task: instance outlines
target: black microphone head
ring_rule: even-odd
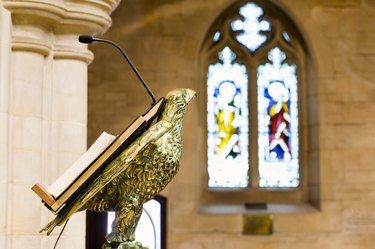
[[[79,42],[83,43],[88,44],[92,43],[94,40],[95,39],[91,36],[87,35],[80,35],[79,38]]]

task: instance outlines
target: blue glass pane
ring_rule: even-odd
[[[248,122],[247,77],[247,72],[245,66],[235,62],[236,55],[231,51],[229,47],[225,47],[219,54],[219,59],[222,61],[210,65],[208,69],[207,82],[207,106],[208,152],[208,161],[209,187],[247,187],[248,183]]]
[[[263,33],[271,30],[271,23],[266,20],[260,20],[260,18],[264,13],[263,9],[257,5],[253,3],[248,3],[240,8],[239,12],[244,18],[244,20],[234,20],[231,25],[233,31],[237,31],[242,32],[236,36],[236,39],[250,50],[253,52],[258,48],[264,43],[266,42],[267,38]]]
[[[221,37],[221,33],[218,31],[214,34],[213,38],[213,42],[217,42],[220,38]]]
[[[266,63],[258,67],[258,76],[257,80],[258,92],[258,135],[259,181],[259,187],[297,187],[299,184],[299,159],[298,155],[299,151],[298,140],[298,103],[297,82],[296,69],[295,65],[290,65],[284,62],[286,57],[285,53],[278,48],[274,48],[269,53],[268,57],[271,63]]]
[[[285,41],[287,41],[289,44],[291,41],[290,37],[287,32],[283,32],[282,35]]]

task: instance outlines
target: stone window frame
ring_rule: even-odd
[[[199,211],[208,213],[257,212],[276,213],[315,210],[319,209],[320,199],[318,150],[316,145],[318,132],[315,126],[317,122],[317,100],[313,97],[316,92],[314,80],[314,68],[312,58],[304,38],[296,24],[284,10],[285,9],[269,1],[249,0],[240,0],[226,7],[212,23],[201,46],[198,70],[199,70],[199,90],[200,94],[199,103],[199,122],[201,127],[199,136],[202,140],[200,144],[202,153],[200,153],[200,166]],[[218,61],[217,54],[227,45],[234,49],[240,62],[245,65],[248,71],[249,106],[256,106],[257,93],[256,88],[256,70],[261,61],[264,62],[267,55],[272,46],[279,44],[282,35],[271,33],[267,37],[271,42],[257,49],[253,54],[244,46],[237,42],[228,28],[220,30],[224,36],[214,45],[213,38],[216,32],[223,27],[230,27],[231,20],[238,15],[238,8],[249,2],[255,3],[263,9],[267,18],[275,25],[280,26],[288,33],[293,48],[282,46],[283,51],[287,56],[287,62],[297,66],[298,88],[299,132],[299,148],[300,184],[298,188],[257,188],[258,174],[254,166],[250,170],[250,179],[256,179],[249,183],[249,187],[245,189],[218,189],[208,188],[207,155],[207,143],[206,106],[207,102],[206,85],[208,65]],[[249,120],[253,119],[252,125],[249,121],[249,144],[257,143],[257,108],[249,109]],[[258,165],[257,148],[249,148],[249,158],[251,165]],[[277,32],[282,28],[277,27]]]

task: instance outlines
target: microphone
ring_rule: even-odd
[[[91,44],[94,40],[95,39],[91,36],[85,35],[80,35],[79,37],[79,41],[80,43]]]
[[[90,44],[94,42],[101,42],[110,44],[117,48],[122,54],[127,61],[138,78],[150,96],[152,100],[152,104],[153,106],[156,102],[156,100],[152,92],[136,69],[125,52],[120,46],[113,42],[109,40],[101,39],[86,35],[80,35],[78,40],[79,40],[80,43]]]

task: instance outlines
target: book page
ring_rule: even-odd
[[[115,136],[109,134],[105,132],[103,132],[86,152],[75,162],[54,182],[51,185],[47,190],[56,200],[83,172],[84,172],[101,153],[107,149],[110,144],[115,140]]]

